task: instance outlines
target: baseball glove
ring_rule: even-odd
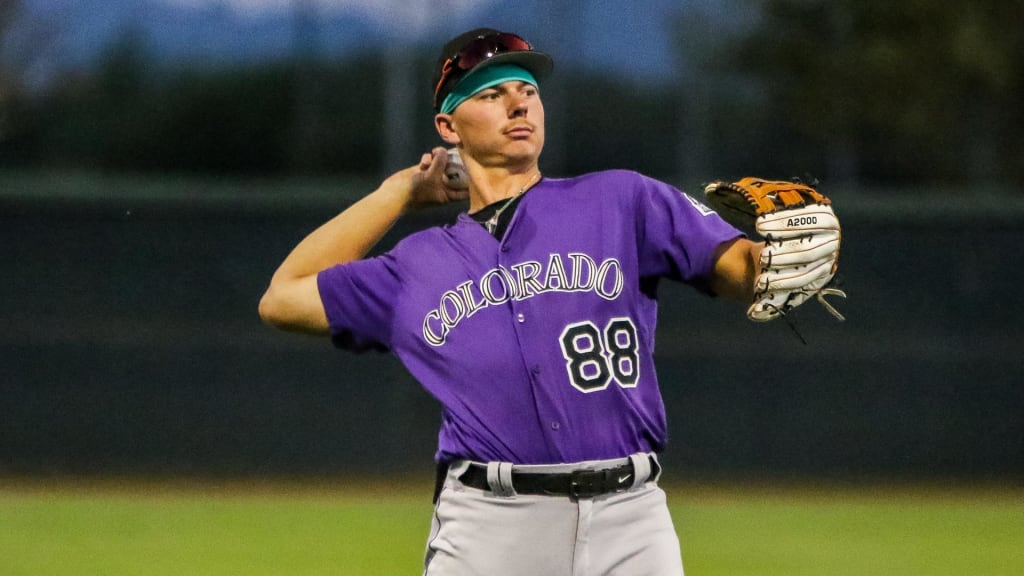
[[[755,321],[768,321],[784,315],[813,296],[837,319],[844,320],[843,316],[824,298],[829,294],[846,298],[842,291],[828,286],[835,276],[842,230],[831,206],[831,200],[809,185],[800,182],[772,181],[749,177],[734,182],[713,182],[705,187],[705,197],[722,217],[737,227],[755,230],[766,242],[760,254],[760,272],[754,285],[754,300],[747,312],[748,318]]]

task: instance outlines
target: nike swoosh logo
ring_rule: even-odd
[[[632,474],[627,474],[618,478],[618,483],[620,483],[620,484],[625,482],[632,477]]]

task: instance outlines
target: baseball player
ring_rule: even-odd
[[[380,187],[311,233],[283,260],[259,306],[262,319],[282,329],[328,335],[339,348],[390,350],[443,408],[436,455],[439,477],[424,569],[425,575],[682,575],[679,543],[659,481],[659,455],[667,441],[666,419],[653,359],[659,279],[680,281],[709,294],[750,303],[762,268],[762,243],[749,240],[710,209],[669,185],[630,171],[612,170],[570,178],[547,178],[537,168],[546,133],[540,83],[553,69],[552,59],[515,34],[477,28],[445,44],[432,79],[437,133],[462,163],[441,146],[384,180]],[[468,200],[468,207],[453,223],[416,232],[380,256],[365,256],[403,213],[426,206]],[[463,168],[460,178],[445,178],[446,169]]]

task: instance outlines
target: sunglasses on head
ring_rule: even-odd
[[[478,37],[470,41],[465,45],[453,56],[448,58],[442,67],[441,75],[434,92],[434,105],[436,109],[439,105],[438,99],[442,89],[446,83],[500,53],[532,50],[531,44],[524,39],[514,34],[508,33],[498,33]]]

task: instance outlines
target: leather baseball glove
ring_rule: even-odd
[[[737,227],[754,230],[766,241],[759,258],[761,269],[754,286],[754,300],[747,312],[748,318],[755,321],[768,321],[784,315],[813,296],[838,320],[845,319],[825,298],[827,294],[846,298],[842,291],[828,286],[836,274],[842,229],[831,207],[831,200],[812,187],[801,182],[775,181],[747,177],[735,182],[714,182],[705,186],[705,197],[722,217]]]

